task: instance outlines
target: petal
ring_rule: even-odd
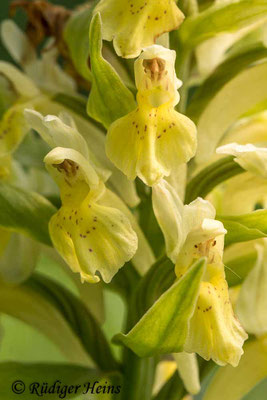
[[[211,359],[219,365],[224,365],[228,363],[234,366],[238,365],[240,358],[243,353],[242,347],[244,342],[247,338],[247,335],[234,315],[229,298],[228,289],[223,270],[223,265],[214,264],[214,265],[209,264],[206,272],[209,276],[209,279],[206,278],[201,284],[199,296],[194,314],[190,322],[189,332],[184,349],[186,352],[196,352],[202,357],[207,360]]]
[[[14,152],[23,139],[26,134],[29,130],[29,127],[27,123],[24,118],[23,112],[24,106],[22,105],[16,105],[9,108],[4,114],[0,122],[0,157],[6,156]]]
[[[153,387],[153,393],[152,393],[155,398],[162,388],[169,380],[175,372],[177,368],[176,365],[175,361],[171,360],[163,360],[159,361],[156,367],[155,376]]]
[[[173,356],[177,364],[177,368],[183,382],[187,391],[191,394],[197,394],[200,390],[199,370],[197,361],[196,354],[191,354],[184,352],[179,353],[174,353]]]
[[[185,163],[180,165],[177,168],[172,170],[170,175],[165,178],[165,179],[175,190],[178,195],[183,202],[184,200],[186,187],[187,177],[187,164]]]
[[[139,58],[135,62],[134,67],[136,86],[138,90],[143,96],[149,99],[149,102],[152,107],[157,107],[165,103],[170,102],[174,106],[179,102],[180,98],[178,90],[182,85],[182,82],[176,76],[175,64],[176,56],[176,52],[174,51],[159,45],[154,45],[144,49]]]
[[[266,179],[267,177],[267,147],[263,148],[264,147],[257,147],[251,144],[240,145],[236,143],[231,143],[220,147],[215,151],[219,154],[229,154],[235,156],[235,161],[245,169],[251,173]]]
[[[119,210],[126,215],[138,237],[138,247],[136,252],[132,259],[132,263],[142,277],[148,270],[155,261],[155,257],[151,248],[144,234],[137,221],[137,220],[133,214],[119,197],[114,193],[107,189],[98,201],[98,205],[99,204],[110,207],[114,207]]]
[[[145,1],[141,0],[136,0],[133,2],[122,0],[101,0],[95,9],[95,12],[100,12],[103,23],[103,38],[107,40],[114,40],[114,47],[118,55],[128,58],[133,58],[138,56],[143,48],[152,45],[157,37],[164,33],[178,28],[184,18],[183,14],[176,5],[174,0],[170,0],[167,5],[165,0],[149,0]]]
[[[100,182],[95,170],[81,154],[75,150],[66,148],[56,147],[49,153],[48,153],[44,160],[47,169],[60,187],[61,196],[63,204],[73,204],[78,203],[86,197],[90,190],[99,186]]]
[[[24,114],[26,119],[31,127],[32,128],[39,133],[42,138],[51,148],[58,147],[64,147],[73,149],[79,152],[86,158],[88,158],[88,147],[85,140],[82,136],[72,124],[73,123],[72,119],[67,120],[69,124],[64,123],[63,119],[61,119],[54,115],[50,115],[44,116],[38,112],[34,110],[30,109],[25,109]],[[66,116],[64,113],[64,119]]]
[[[236,312],[242,324],[247,331],[255,335],[263,335],[267,333],[267,312],[266,314],[267,306],[267,261],[266,257],[267,249],[267,244],[265,239],[262,246],[259,244],[255,245],[258,255],[255,265],[246,278],[242,285],[236,306]]]
[[[0,61],[0,73],[6,77],[12,84],[15,90],[21,97],[28,98],[32,98],[39,95],[40,93],[38,89],[30,78],[29,78],[23,73],[18,69],[8,62]]]
[[[186,235],[183,229],[183,218],[184,206],[174,188],[169,183],[162,179],[158,184],[154,185],[152,191],[152,199],[153,209],[159,225],[163,233],[165,241],[167,254],[173,262],[176,262],[179,252],[180,252],[186,238]]]
[[[48,47],[43,53],[41,59],[37,59],[33,62],[25,66],[25,71],[31,78],[39,88],[46,92],[57,93],[76,94],[76,84],[73,78],[69,75],[57,64],[57,60],[58,54],[56,48],[49,49]]]
[[[104,281],[108,283],[121,267],[132,258],[137,248],[137,237],[127,217],[118,210],[110,207],[105,207],[92,202],[90,194],[78,208],[73,208],[66,206],[62,206],[59,212],[52,217],[49,226],[51,238],[55,247],[74,272],[79,272],[81,275],[81,279],[91,282],[97,282],[99,279],[95,271],[99,271]]]
[[[23,67],[28,64],[36,60],[37,56],[35,50],[27,36],[14,22],[13,20],[4,20],[1,25],[1,35],[2,41],[4,45],[10,54],[17,63]]]
[[[181,164],[188,162],[190,158],[194,155],[196,148],[196,131],[195,126],[192,121],[185,116],[177,112],[171,107],[164,105],[157,108],[140,107],[126,116],[116,121],[110,126],[107,137],[106,150],[108,156],[118,169],[123,171],[128,178],[132,180],[137,176],[147,184],[152,185],[158,182],[163,176],[170,175],[171,171]]]

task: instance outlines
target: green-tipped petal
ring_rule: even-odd
[[[49,226],[50,236],[55,247],[74,272],[79,272],[81,276],[82,281],[95,282],[99,281],[99,277],[95,274],[98,271],[105,282],[110,282],[112,278],[123,265],[132,258],[137,248],[137,237],[127,217],[117,209],[96,204],[89,195],[78,207],[62,206],[59,212],[54,215],[51,220]]]
[[[255,335],[263,335],[267,333],[267,261],[266,257],[267,251],[267,244],[265,240],[262,245],[259,244],[255,245],[258,255],[255,265],[246,278],[242,285],[236,306],[236,312],[246,330]]]
[[[184,19],[184,16],[177,6],[175,0],[164,1],[166,0],[149,0],[145,1],[141,0],[130,1],[122,0],[101,0],[95,9],[95,12],[100,12],[103,23],[103,38],[110,41],[113,39],[114,47],[118,55],[127,58],[133,58],[138,56],[143,48],[152,45],[155,41],[157,37],[164,33],[177,29]]]

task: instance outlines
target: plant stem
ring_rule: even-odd
[[[124,359],[123,361],[125,370],[124,371],[124,378],[122,386],[121,400],[141,400],[139,399],[147,400],[151,399],[154,379],[154,375],[155,367],[156,363],[154,358],[140,358],[136,355],[129,349],[124,349]]]

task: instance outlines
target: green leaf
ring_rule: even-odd
[[[251,213],[235,216],[216,216],[216,218],[222,222],[227,232],[225,239],[225,244],[228,245],[239,242],[243,242],[256,239],[261,238],[267,237],[267,210],[258,210]]]
[[[136,179],[136,186],[138,195],[141,200],[140,204],[138,206],[139,223],[142,230],[144,234],[149,241],[155,255],[158,257],[164,252],[164,238],[161,230],[158,224],[157,220],[153,211],[152,202],[152,193],[151,189],[143,183],[140,179]]]
[[[165,354],[182,351],[184,343],[186,339],[188,330],[188,323],[193,313],[206,263],[205,259],[200,259],[191,267],[187,273],[164,293],[138,322],[127,335],[121,334],[116,335],[114,339],[116,343],[122,343],[133,351],[140,357],[147,357],[152,355]]]
[[[187,111],[187,113],[192,120],[197,123],[201,115],[207,106],[222,88],[243,70],[259,60],[264,59],[267,55],[267,51],[266,47],[260,45],[242,53],[229,58],[218,66],[215,70],[196,90],[190,101]],[[255,103],[251,106],[255,107]]]
[[[33,327],[52,341],[69,361],[75,363],[82,365],[93,365],[90,359],[79,339],[70,326],[66,319],[59,310],[37,291],[24,284],[19,286],[13,287],[1,284],[0,297],[0,310],[1,314],[6,314],[23,322]]]
[[[65,27],[64,32],[64,39],[67,45],[74,65],[76,69],[83,78],[89,81],[93,80],[92,79],[92,75],[89,66],[89,33],[90,23],[92,18],[92,14],[95,4],[99,1],[95,1],[90,8],[86,8],[78,12],[74,13],[72,17],[68,21]]]
[[[11,362],[0,363],[0,394],[2,399],[9,400],[21,399],[24,400],[36,400],[44,396],[41,392],[41,387],[46,383],[48,388],[53,387],[54,383],[58,382],[53,394],[52,390],[44,397],[48,399],[57,400],[64,397],[64,385],[71,390],[66,393],[68,399],[75,398],[86,390],[88,381],[92,385],[97,381],[96,388],[104,377],[108,384],[115,384],[119,383],[117,375],[105,375],[96,370],[76,365],[60,364],[42,364],[40,363],[34,364]],[[33,385],[35,383],[39,383],[39,387],[35,384],[35,391]],[[26,391],[20,393],[23,389],[23,383]],[[59,387],[59,392],[56,391]],[[70,389],[72,385],[74,388]],[[77,388],[75,393],[76,384]]]
[[[36,193],[24,190],[8,184],[0,183],[0,226],[26,234],[43,243],[51,246],[51,242],[48,230],[48,223],[53,214],[56,212],[56,209],[50,202],[40,195]]]
[[[92,89],[88,100],[87,111],[90,116],[103,124],[106,128],[114,121],[132,111],[136,106],[133,94],[131,92],[124,84],[114,69],[102,56],[101,18],[99,14],[96,14],[92,19],[90,27],[89,43],[90,49],[91,70],[93,75],[92,84]]]
[[[25,284],[29,288],[40,294],[58,310],[66,320],[73,331],[79,338],[86,351],[102,371],[110,371],[117,370],[119,367],[111,352],[110,347],[102,331],[97,322],[83,303],[73,294],[62,286],[40,274],[35,273]]]
[[[204,41],[211,38],[220,33],[225,32],[234,32],[260,20],[266,18],[267,4],[265,0],[239,0],[241,1],[227,2],[222,2],[208,8],[195,16],[187,18],[180,28],[180,36],[183,43],[189,48],[195,47]]]
[[[221,159],[211,164],[207,167],[202,170],[188,182],[186,189],[185,204],[188,204],[199,196],[203,198],[215,188],[219,184],[228,179],[246,171],[238,164],[234,161],[234,157],[230,156]]]

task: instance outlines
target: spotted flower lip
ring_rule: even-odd
[[[206,276],[200,286],[200,291],[195,311],[189,323],[189,331],[184,350],[190,353],[195,352],[208,361],[211,359],[219,365],[231,364],[233,366],[237,366],[243,353],[242,347],[244,342],[248,337],[235,315],[234,315],[229,296],[227,283],[225,279],[223,264],[209,264],[206,273],[210,276]]]
[[[61,208],[51,219],[49,223],[49,230],[52,242],[59,253],[74,272],[80,273],[81,281],[98,282],[100,278],[96,273],[98,271],[105,282],[109,282],[119,269],[134,256],[137,249],[137,236],[127,216],[119,209],[108,206],[103,202],[99,203],[106,191],[105,185],[99,178],[96,172],[82,154],[72,149],[56,147],[45,158],[46,168],[59,185],[62,202]]]
[[[95,8],[95,13],[100,12],[103,23],[103,38],[110,41],[113,40],[115,50],[118,55],[127,58],[133,58],[138,56],[142,49],[153,44],[157,38],[164,33],[178,28],[184,19],[184,15],[177,6],[175,0],[108,0],[101,0]]]
[[[196,128],[193,122],[184,115],[177,112],[173,107],[179,100],[177,89],[181,82],[177,80],[174,67],[175,53],[160,46],[152,46],[145,50],[135,64],[135,73],[138,90],[137,97],[138,108],[115,122],[109,127],[106,144],[106,153],[110,159],[130,180],[134,180],[137,176],[148,185],[152,186],[165,176],[169,176],[171,172],[194,156],[196,149]]]

